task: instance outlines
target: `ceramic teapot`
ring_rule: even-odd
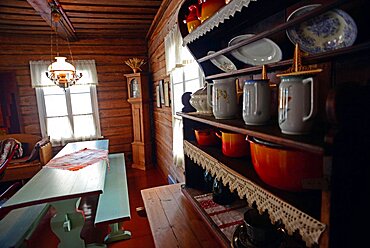
[[[192,5],[191,5],[188,7],[189,13],[185,18],[184,23],[188,24],[187,25],[188,32],[190,33],[201,24],[201,22],[199,18],[200,14],[200,6],[196,4]]]
[[[207,100],[209,105],[212,106],[213,114],[216,119],[232,119],[236,118],[237,113],[238,109],[237,99],[236,82],[236,78],[228,78],[215,80],[214,79],[212,83],[208,83],[207,88]]]
[[[212,115],[212,108],[207,102],[207,86],[206,86],[199,89],[192,94],[189,102],[197,111],[197,113],[202,114],[208,114]]]
[[[315,117],[317,110],[317,106],[315,92],[315,82],[312,77],[300,76],[294,75],[296,76],[282,76],[280,85],[279,86],[279,118],[279,126],[283,134],[291,134],[295,135],[302,134],[306,134],[310,132],[313,122],[313,118]]]

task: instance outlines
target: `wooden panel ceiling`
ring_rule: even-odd
[[[59,8],[65,15],[64,23],[68,30],[63,34],[59,32],[64,37],[70,36],[70,40],[83,39],[94,39],[103,37],[122,38],[145,38],[151,26],[157,12],[163,0],[68,0],[0,0],[0,35],[51,35],[50,18],[50,11],[49,2],[53,2],[59,4]]]

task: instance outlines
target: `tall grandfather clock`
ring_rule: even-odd
[[[152,149],[151,136],[150,103],[148,79],[147,75],[140,73],[134,73],[130,74],[124,74],[127,79],[128,97],[128,101],[131,105],[132,112],[133,128],[134,139],[132,143],[132,156],[133,160],[132,167],[143,170],[149,169],[152,165]]]

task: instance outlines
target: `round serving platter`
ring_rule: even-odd
[[[288,37],[293,44],[298,43],[303,51],[314,54],[317,53],[329,51],[353,45],[357,36],[357,27],[352,17],[342,10],[338,9],[334,9],[312,18],[286,31]],[[287,21],[291,20],[308,12],[321,5],[319,4],[314,4],[312,5],[307,5],[297,9],[287,18]]]

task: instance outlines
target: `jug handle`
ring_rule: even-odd
[[[307,78],[302,81],[304,85],[305,84],[310,83],[310,113],[306,116],[303,117],[303,121],[307,121],[312,118],[316,111],[315,112],[314,95],[314,91],[313,78],[311,77],[309,78]]]
[[[210,107],[213,107],[212,96],[211,85],[213,88],[213,83],[214,85],[213,81],[212,83],[207,82],[207,102]]]
[[[240,96],[243,95],[243,90],[240,86],[238,77],[237,79],[236,77],[235,84],[236,82],[236,86],[237,100],[239,101]]]
[[[255,108],[254,115],[258,115],[256,114],[259,112],[259,108],[258,101],[259,103],[258,98],[258,84],[256,83],[254,83],[255,91]]]
[[[216,131],[215,133],[218,138],[222,140],[222,134],[220,132],[222,131]]]

